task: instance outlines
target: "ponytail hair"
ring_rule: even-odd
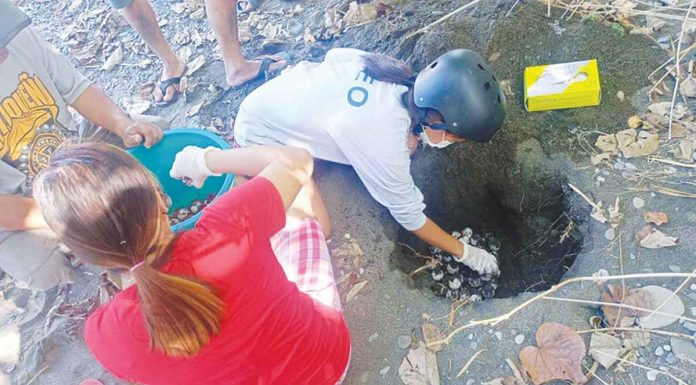
[[[131,270],[135,280],[141,308],[152,348],[172,357],[193,357],[209,343],[211,336],[219,333],[224,304],[213,287],[194,278],[161,272],[161,268],[171,255],[174,237],[163,213],[164,205],[154,177],[129,154],[111,145],[96,143],[67,145],[55,153],[49,166],[34,179],[34,195],[49,226],[74,253],[89,263],[110,269]]]
[[[415,78],[414,73],[410,66],[404,62],[386,55],[378,53],[369,53],[362,56],[364,63],[364,70],[367,75],[372,78],[379,81],[411,87]]]

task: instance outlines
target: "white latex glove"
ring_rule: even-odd
[[[483,249],[472,246],[460,239],[460,241],[464,247],[464,251],[462,256],[453,256],[456,261],[464,264],[482,275],[486,275],[491,274],[497,276],[500,274],[497,258]]]
[[[222,174],[212,172],[208,167],[205,160],[205,155],[210,151],[216,151],[220,149],[213,147],[202,148],[195,146],[186,146],[183,150],[176,154],[174,162],[170,171],[170,176],[175,179],[179,179],[188,185],[198,188],[202,187],[207,177],[212,176],[218,176]]]

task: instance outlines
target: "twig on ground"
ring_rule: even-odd
[[[526,383],[520,372],[513,361],[509,358],[506,358],[506,362],[513,372],[514,375],[516,379],[523,383]]]
[[[664,159],[653,157],[648,157],[648,160],[672,165],[682,167],[688,168],[692,168],[696,169],[696,164],[688,164],[675,161],[674,160]]]
[[[519,4],[520,0],[516,0],[514,4],[512,6],[508,11],[505,16],[505,17],[509,17],[510,13],[514,10],[517,5]]]
[[[605,352],[600,349],[597,349],[594,351],[620,361],[627,364],[650,371],[654,371],[667,376],[675,380],[681,385],[690,385],[677,377],[668,372],[657,369],[650,368],[619,357],[613,355],[609,353]]]
[[[543,299],[562,302],[579,303],[583,304],[596,305],[624,308],[632,310],[647,312],[653,312],[653,310],[647,308],[639,307],[616,303],[607,302],[576,299],[563,298],[557,297],[548,297],[548,296]],[[690,322],[696,323],[696,319],[691,318],[683,316],[677,316],[673,314],[658,311],[654,311],[654,314],[657,314],[672,317],[676,319],[683,320]]]
[[[681,80],[680,66],[681,54],[681,47],[686,25],[688,20],[689,20],[689,16],[694,4],[694,0],[691,0],[688,10],[686,13],[682,22],[681,30],[677,45],[677,49],[675,62],[676,70],[675,85],[672,98],[669,116],[668,139],[671,140],[672,138],[672,134],[673,112],[675,104],[676,96],[679,89],[679,85]]]
[[[657,185],[651,183],[650,188],[656,192],[671,196],[689,198],[696,198],[696,193],[686,192]]]
[[[619,252],[620,272],[622,276],[624,273],[623,263],[622,242],[622,238],[623,234],[618,235]],[[625,279],[621,279],[622,287],[622,295],[620,303],[623,305],[625,298],[627,290],[626,289]],[[620,306],[618,310],[616,318],[613,326],[616,327],[621,319],[621,314],[624,306]]]
[[[431,268],[432,268],[441,264],[439,260],[433,258],[428,262],[422,266],[413,271],[409,273],[409,276],[413,276],[424,270]]]
[[[465,363],[465,364],[456,377],[458,378],[463,374],[464,374],[478,356],[482,353],[488,350],[486,349],[482,349],[478,351]]]
[[[593,378],[595,378],[600,381],[603,385],[610,385],[596,374],[596,372],[599,366],[599,363],[595,361],[590,369],[586,365],[582,364],[582,365],[588,372],[586,375],[588,382]]]
[[[618,327],[614,328],[607,328],[589,329],[577,331],[578,334],[583,334],[599,332],[610,331],[641,331],[648,332],[654,334],[692,340],[696,341],[696,336],[694,336],[678,333],[664,331],[657,329],[646,329],[635,327],[637,328],[623,328]]]
[[[603,211],[603,210],[598,204],[593,201],[585,194],[571,183],[568,183],[568,186],[581,196],[586,202],[599,211]]]
[[[433,342],[434,345],[448,344],[457,334],[464,330],[481,325],[489,325],[493,326],[499,323],[509,319],[514,315],[529,306],[533,303],[566,286],[573,283],[584,282],[589,282],[604,281],[626,279],[633,279],[650,278],[654,279],[665,278],[695,278],[695,274],[683,273],[644,273],[642,274],[631,274],[616,276],[593,277],[589,276],[576,277],[563,281],[547,290],[536,295],[506,313],[496,317],[475,321],[471,321],[467,324],[459,327],[447,335],[443,340]]]
[[[459,13],[467,9],[480,2],[482,0],[472,0],[472,1],[458,8],[437,20],[427,25],[416,31],[410,33],[405,36],[403,40],[407,40],[415,36],[420,34],[425,33],[431,28],[445,21]]]
[[[37,372],[26,384],[27,385],[29,385],[35,381],[43,372],[49,368],[49,365],[46,365]]]

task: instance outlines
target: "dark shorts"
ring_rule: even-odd
[[[109,1],[114,8],[117,9],[122,9],[127,7],[131,5],[133,1],[134,0],[109,0]]]

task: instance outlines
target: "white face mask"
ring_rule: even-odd
[[[446,147],[454,143],[454,142],[446,140],[445,137],[446,131],[442,130],[443,132],[443,136],[441,141],[437,143],[433,143],[430,139],[425,130],[424,128],[419,135],[420,138],[423,143],[431,147],[441,149]]]

